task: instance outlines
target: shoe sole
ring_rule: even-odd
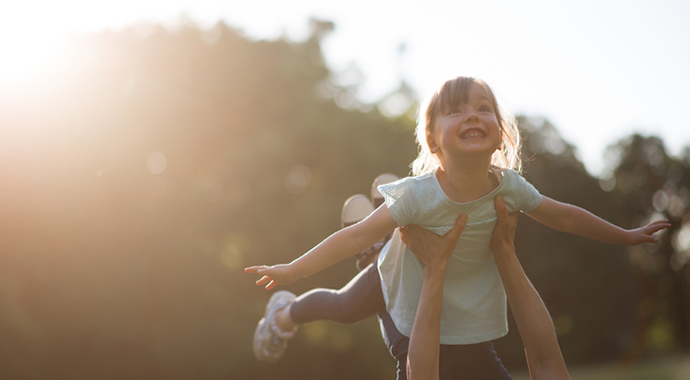
[[[384,202],[384,198],[382,194],[378,190],[378,186],[383,185],[394,182],[400,179],[399,177],[393,174],[389,173],[385,173],[380,175],[375,178],[372,184],[371,193],[371,201],[375,208],[378,208]]]
[[[374,211],[374,208],[370,200],[364,194],[355,194],[347,199],[344,204],[341,215],[341,225],[343,228],[361,221]]]

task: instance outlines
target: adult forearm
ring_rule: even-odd
[[[425,267],[423,284],[409,345],[407,368],[408,379],[412,380],[419,379],[438,379],[440,328],[440,318],[442,302],[443,284],[445,276],[445,265],[429,266]]]
[[[507,297],[522,339],[528,363],[533,379],[568,379],[569,377],[558,343],[552,320],[540,296],[526,276],[512,246],[504,246],[496,249],[495,260],[505,288]]]

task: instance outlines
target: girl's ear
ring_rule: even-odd
[[[433,135],[429,133],[426,138],[427,140],[427,144],[429,148],[431,153],[435,153],[438,152],[439,148],[433,138]]]

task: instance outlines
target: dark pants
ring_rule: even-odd
[[[475,344],[461,345],[440,345],[439,360],[439,376],[441,380],[459,379],[476,380],[508,380],[512,378],[503,365],[496,353],[491,342],[484,342]],[[408,380],[406,371],[409,339],[398,331],[388,313],[381,313],[379,317],[383,338],[391,354],[397,360],[397,380]]]
[[[317,320],[330,320],[342,323],[355,323],[377,313],[384,340],[391,354],[398,362],[397,380],[407,380],[406,371],[409,338],[398,331],[386,309],[377,268],[374,262],[365,268],[345,286],[339,290],[323,289],[314,289],[298,297],[290,308],[290,315],[294,322],[301,324]],[[466,345],[440,345],[439,370],[441,380],[462,379],[480,380],[485,379],[509,380],[511,377],[496,354],[491,342]]]

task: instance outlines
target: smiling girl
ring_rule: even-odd
[[[604,242],[628,246],[657,241],[654,233],[670,226],[667,220],[657,221],[636,229],[624,230],[579,207],[559,202],[542,195],[520,175],[520,138],[515,122],[503,114],[490,87],[482,80],[469,77],[458,77],[447,81],[433,94],[417,126],[416,135],[420,151],[412,166],[414,176],[378,187],[386,202],[360,222],[337,232],[289,264],[248,267],[245,271],[262,275],[256,283],[269,289],[310,275],[366,249],[398,227],[415,224],[441,235],[451,230],[459,215],[468,214],[467,223],[448,262],[443,294],[440,332],[442,377],[458,378],[466,366],[481,367],[486,378],[497,379],[511,378],[494,352],[491,341],[507,334],[506,295],[490,247],[491,235],[497,219],[492,200],[499,194],[504,198],[509,213],[520,211],[551,228]],[[384,303],[386,312],[379,313],[384,336],[392,355],[398,360],[398,379],[405,379],[407,348],[422,287],[424,267],[401,241],[397,231],[383,250],[377,264]],[[289,300],[286,305],[276,302],[266,314],[272,318],[279,311],[290,316]],[[277,335],[283,330],[278,321],[268,321]]]

